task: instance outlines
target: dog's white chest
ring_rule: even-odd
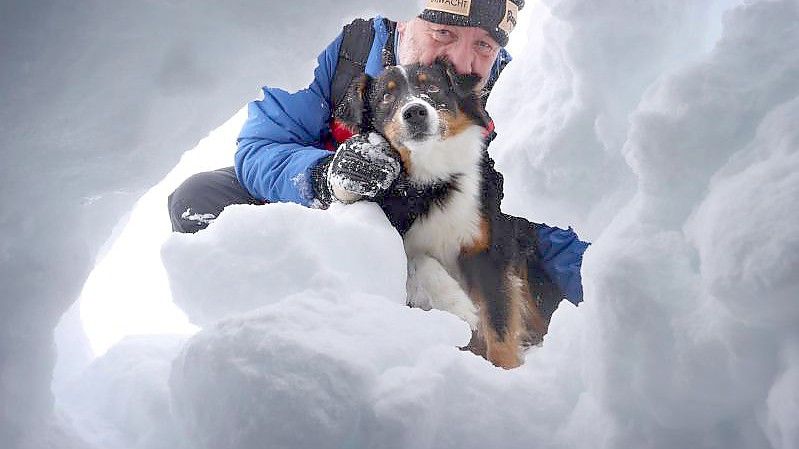
[[[457,185],[442,204],[431,204],[428,213],[417,218],[404,237],[406,253],[409,257],[425,254],[437,259],[451,274],[458,275],[457,260],[462,247],[471,245],[480,236],[480,186],[481,180],[479,162],[482,152],[481,128],[475,126],[459,135],[447,140],[412,147],[413,178],[422,183],[451,178],[454,174],[458,176]]]
[[[452,274],[457,274],[457,260],[462,247],[471,245],[479,236],[481,220],[479,206],[479,184],[477,179],[464,179],[461,187],[461,191],[453,192],[443,206],[432,205],[428,214],[418,218],[404,236],[404,241],[406,253],[409,257],[420,254],[426,254],[436,259]]]

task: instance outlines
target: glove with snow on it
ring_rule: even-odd
[[[355,135],[340,145],[334,155],[320,164],[313,172],[315,190],[317,198],[326,208],[334,199],[347,204],[366,198],[371,199],[386,191],[400,174],[401,166],[399,155],[393,150],[383,137],[375,133],[370,133],[368,137],[361,134]]]

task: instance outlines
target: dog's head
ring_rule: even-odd
[[[439,59],[430,66],[417,64],[387,68],[379,77],[373,79],[365,74],[356,79],[351,85],[345,99],[335,113],[335,118],[356,133],[375,131],[382,135],[396,148],[403,148],[414,142],[423,142],[431,139],[442,140],[456,135],[472,125],[486,127],[489,121],[474,89],[481,79],[476,75],[458,75],[450,63]]]

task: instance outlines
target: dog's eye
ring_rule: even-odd
[[[394,101],[394,95],[390,93],[385,93],[382,100],[383,102],[388,103]]]
[[[436,93],[440,92],[440,88],[438,86],[430,84],[427,88],[427,92],[430,93]]]

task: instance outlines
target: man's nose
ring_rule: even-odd
[[[448,47],[447,47],[445,55],[453,65],[458,73],[465,75],[473,73],[474,69],[473,64],[475,57],[470,45],[464,40],[462,40]]]

